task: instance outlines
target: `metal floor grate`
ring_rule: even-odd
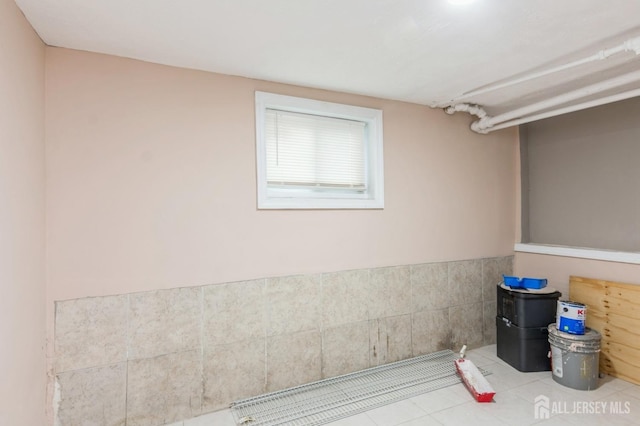
[[[459,356],[448,350],[438,352],[315,382],[263,395],[234,402],[231,407],[236,423],[251,426],[267,426],[284,425],[303,426],[320,425],[410,397],[463,382],[455,372],[454,360]],[[479,369],[485,375],[490,374],[487,370]]]

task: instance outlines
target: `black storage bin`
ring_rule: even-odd
[[[551,371],[551,361],[548,356],[550,349],[550,345],[548,341],[548,331],[547,327],[518,327],[505,318],[500,317],[496,317],[497,335],[497,356],[504,361],[521,372]]]
[[[555,322],[557,303],[562,294],[558,291],[543,292],[539,291],[526,292],[515,290],[510,290],[498,284],[497,289],[497,313],[498,317],[506,318],[514,325],[525,328],[528,327],[545,327],[549,324]]]

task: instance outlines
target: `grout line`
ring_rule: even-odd
[[[325,300],[325,292],[324,273],[319,273],[320,299],[320,307],[319,311],[320,319],[319,324],[320,322],[320,377],[325,379],[325,360],[326,356],[325,351],[325,326],[324,322]]]
[[[131,294],[126,294],[126,304],[125,321],[126,323],[125,328],[126,336],[125,340],[126,344],[126,351],[125,358],[128,363],[130,356],[131,337],[130,328],[130,318],[131,302],[130,297],[131,299]]]
[[[409,274],[410,298],[409,305],[410,303],[409,310],[409,322],[410,320],[409,328],[410,334],[409,338],[410,342],[410,356],[413,357],[417,355],[414,352],[413,338],[414,334],[414,321],[413,323],[414,315],[414,293],[413,272],[414,266],[409,264]]]
[[[267,391],[268,381],[268,338],[269,316],[269,308],[267,286],[268,282],[268,278],[264,278],[262,285],[262,294],[263,304],[262,308],[263,320],[263,347],[264,361],[263,388],[265,392]]]
[[[130,318],[131,300],[130,302],[131,295],[127,293],[126,302],[126,312],[125,316],[126,320],[126,346],[125,369],[125,392],[124,399],[125,397],[124,412],[124,426],[126,426],[128,422],[128,406],[129,384],[129,362],[131,338],[130,335]]]
[[[201,378],[200,389],[200,415],[204,410],[205,388],[205,370],[204,366],[205,362],[204,357],[204,321],[205,323],[204,314],[205,309],[204,294],[204,286],[200,286],[200,341],[200,374]]]
[[[480,282],[481,288],[481,301],[484,302],[486,298],[485,297],[485,270],[485,264],[484,260],[480,260],[481,266]]]

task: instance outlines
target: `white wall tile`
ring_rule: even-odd
[[[201,413],[201,401],[203,390],[201,356],[200,351],[193,351],[176,353],[150,358],[128,361],[127,382],[127,426],[151,426],[178,421],[196,416]]]
[[[56,302],[55,327],[55,364],[57,372],[67,371],[93,367],[125,361],[127,356],[127,311],[128,295],[123,295],[87,298]]]
[[[128,329],[129,339],[128,359],[134,359],[146,358],[178,352],[199,349],[201,344],[202,292],[201,288],[179,288],[175,289],[130,294],[129,323]]]
[[[265,280],[252,280],[254,281],[237,282],[218,285],[206,286],[203,290],[204,303],[203,314],[203,333],[205,346],[226,344],[256,338],[264,339],[266,331],[265,311],[266,307]]]
[[[126,362],[116,364],[74,371],[69,371],[57,374],[56,381],[61,396],[57,416],[58,425],[66,425],[124,426],[126,418]]]
[[[267,319],[267,335],[271,336],[310,330],[320,330],[321,320],[321,305],[320,288],[321,276],[317,275],[305,275],[270,278],[266,281]]]

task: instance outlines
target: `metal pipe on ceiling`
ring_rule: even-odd
[[[640,89],[636,89],[582,103],[581,103],[530,116],[501,123],[486,130],[486,132],[490,132],[531,122],[581,110],[615,102],[640,96]]]
[[[496,83],[487,85],[478,89],[463,93],[462,95],[447,102],[437,105],[440,107],[445,107],[449,105],[459,103],[461,100],[470,98],[474,96],[494,91],[555,73],[563,71],[597,61],[604,60],[619,53],[632,52],[636,55],[640,55],[640,36],[629,39],[611,48],[603,49],[592,55],[551,68],[527,74],[521,77],[508,80],[501,83]]]
[[[575,90],[529,105],[492,117],[487,115],[472,123],[470,128],[479,133],[486,133],[492,128],[501,123],[507,122],[516,119],[522,119],[528,117],[537,112],[589,96],[603,92],[607,90],[626,85],[640,80],[640,70],[616,77]]]
[[[488,115],[484,109],[481,106],[477,105],[462,103],[464,104],[458,104],[450,106],[444,109],[447,114],[451,115],[457,112],[467,112],[472,115],[474,115],[481,119]]]

